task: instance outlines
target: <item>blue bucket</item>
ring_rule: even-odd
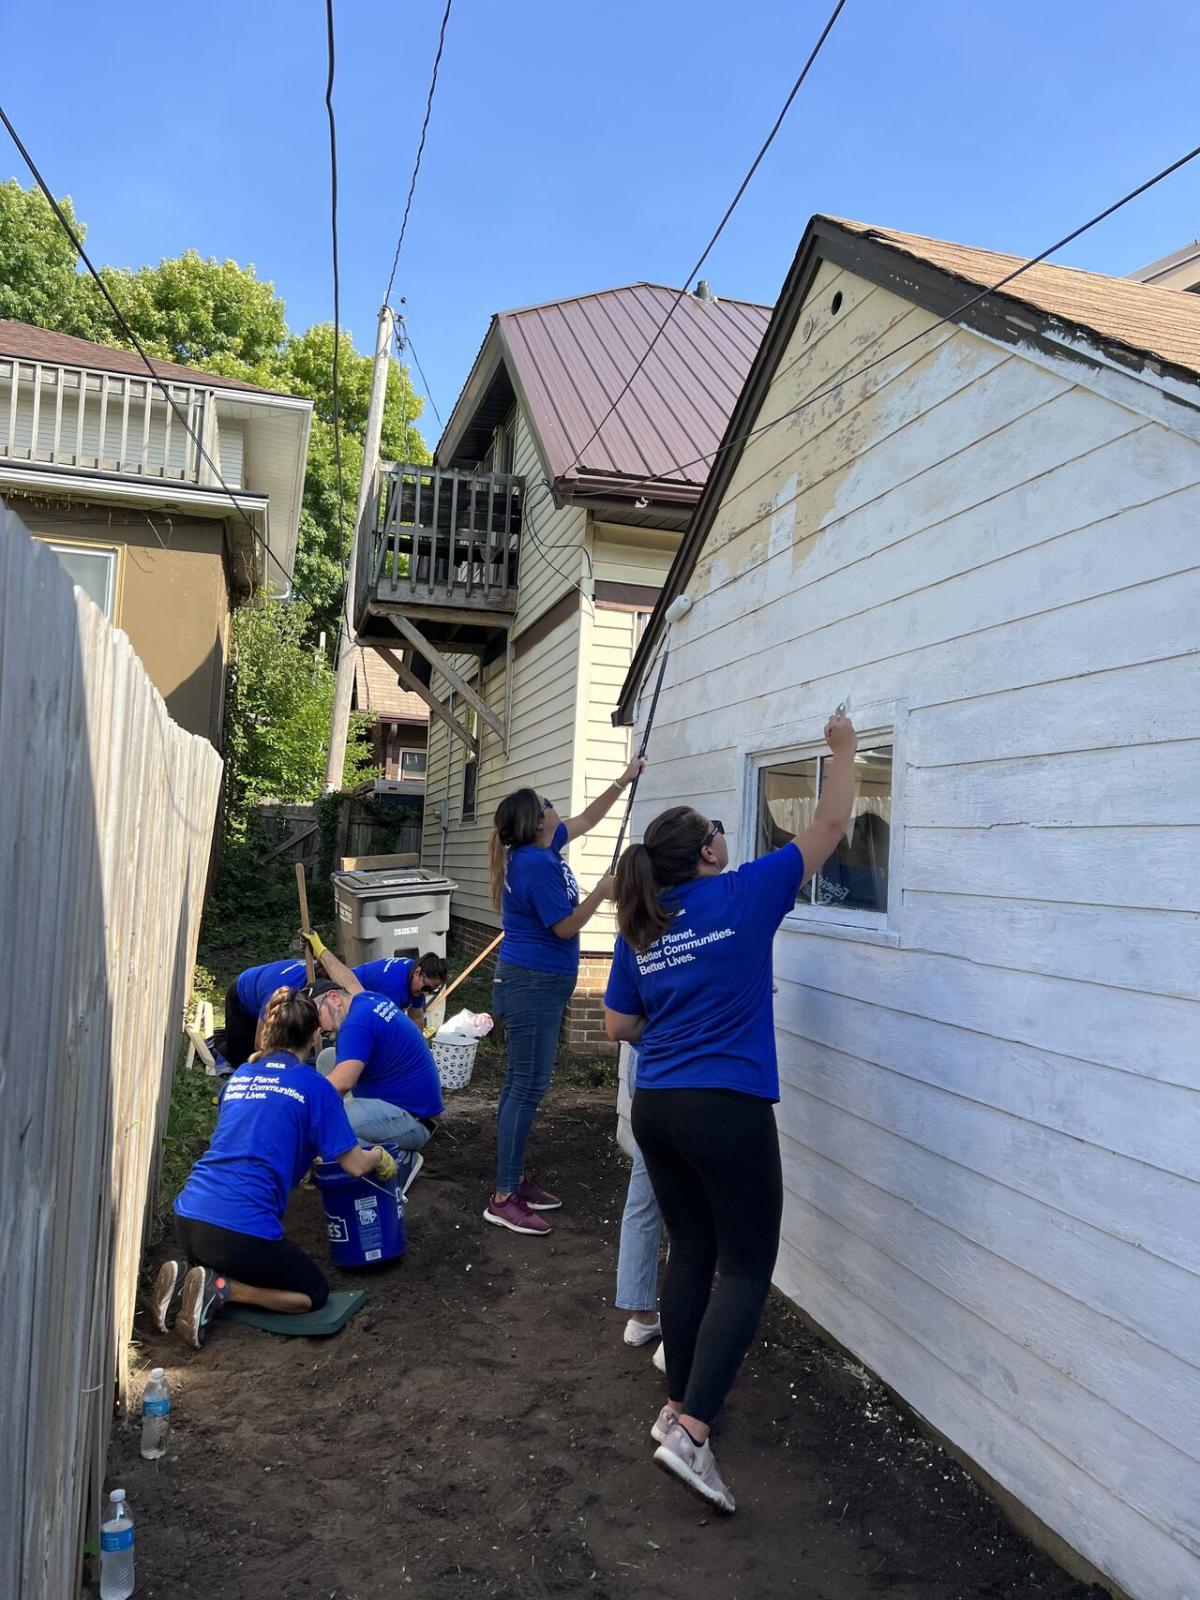
[[[404,1223],[405,1198],[401,1191],[409,1168],[410,1154],[392,1145],[383,1146],[401,1163],[397,1178],[387,1185],[372,1176],[356,1178],[345,1172],[337,1162],[318,1161],[315,1166],[315,1180],[325,1213],[332,1261],[339,1267],[352,1268],[373,1265],[394,1259],[405,1253],[406,1243]]]

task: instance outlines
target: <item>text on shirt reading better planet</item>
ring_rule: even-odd
[[[239,1080],[236,1075],[231,1077],[225,1091],[224,1098],[228,1101],[248,1100],[261,1101],[266,1099],[269,1094],[280,1094],[288,1097],[304,1105],[308,1104],[306,1097],[300,1090],[279,1082],[272,1078],[256,1075],[248,1080]]]
[[[735,931],[730,927],[714,930],[702,935],[696,935],[690,927],[665,934],[645,952],[635,957],[639,975],[645,976],[669,968],[681,966],[694,961],[696,950],[733,937]]]

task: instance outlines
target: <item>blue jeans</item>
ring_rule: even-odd
[[[636,1145],[621,1226],[615,1306],[628,1311],[652,1311],[658,1302],[658,1274],[662,1229],[662,1218],[641,1151]],[[630,1050],[630,1090],[636,1087],[637,1051]]]
[[[430,1128],[405,1109],[383,1100],[368,1097],[360,1098],[352,1094],[345,1099],[344,1104],[352,1129],[361,1140],[373,1143],[389,1143],[403,1150],[418,1150],[426,1144],[431,1136]]]
[[[536,1113],[550,1083],[564,1012],[576,985],[576,974],[542,972],[502,962],[497,965],[493,993],[493,1016],[505,1021],[507,1033],[507,1067],[498,1106],[496,1193],[514,1192],[524,1174],[525,1148]]]

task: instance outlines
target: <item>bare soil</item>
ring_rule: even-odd
[[[133,1425],[116,1427],[107,1482],[125,1486],[136,1517],[138,1599],[333,1600],[584,1597],[588,1600],[760,1600],[776,1596],[818,1600],[1079,1600],[1101,1592],[1076,1583],[1014,1532],[968,1477],[914,1427],[866,1374],[810,1335],[783,1303],[773,1302],[714,1436],[719,1460],[740,1507],[732,1520],[717,1519],[652,1466],[648,1428],[665,1396],[649,1352],[622,1344],[623,1317],[611,1309],[616,1246],[628,1166],[614,1146],[611,1088],[553,1090],[535,1133],[534,1168],[566,1202],[548,1239],[526,1239],[482,1224],[495,1112],[491,1093],[455,1095],[411,1194],[404,1262],[366,1275],[330,1272],[336,1287],[366,1286],[368,1305],[332,1340],[281,1338],[238,1325],[218,1326],[200,1354],[140,1327],[144,1366],[166,1365],[175,1399],[169,1456],[154,1464],[139,1459]],[[323,1262],[324,1225],[316,1192],[299,1190],[288,1223],[293,1234]]]

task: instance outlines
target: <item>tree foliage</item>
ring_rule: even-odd
[[[250,810],[259,801],[308,802],[320,793],[324,779],[326,742],[332,707],[335,677],[324,657],[307,642],[310,618],[303,603],[263,602],[240,608],[233,617],[233,646],[228,688],[225,747],[228,827],[235,836],[243,831]],[[365,738],[365,719],[357,718],[347,749],[344,787],[361,783],[371,766],[371,753]]]

